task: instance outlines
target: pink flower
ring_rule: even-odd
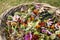
[[[35,6],[37,10],[38,9],[40,8],[40,4],[38,4]]]
[[[42,33],[45,33],[47,31],[44,29],[42,29]]]
[[[26,34],[24,38],[24,40],[31,40],[32,39],[32,35],[30,31],[29,33]]]
[[[47,32],[50,36],[52,33],[51,32],[47,30]]]

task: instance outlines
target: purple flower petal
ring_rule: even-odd
[[[30,33],[28,34],[26,34],[24,38],[26,39],[23,40],[27,40],[30,39],[31,40],[32,38],[32,34]]]

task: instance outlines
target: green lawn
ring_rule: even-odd
[[[9,8],[13,6],[15,6],[19,4],[29,2],[33,2],[35,0],[0,0],[0,14]],[[38,0],[38,2],[43,3],[47,3],[52,5],[53,6],[60,7],[60,0]]]

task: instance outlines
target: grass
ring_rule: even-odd
[[[37,0],[1,0],[0,1],[0,14],[11,7],[15,6],[19,4],[29,2],[33,2]],[[53,6],[60,7],[60,0],[38,0],[36,1],[42,3],[47,3],[52,5]]]

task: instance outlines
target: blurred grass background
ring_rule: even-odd
[[[0,0],[0,14],[11,7],[15,6],[22,3],[35,2],[36,1],[42,3],[47,3],[52,5],[53,6],[60,7],[60,0]]]

